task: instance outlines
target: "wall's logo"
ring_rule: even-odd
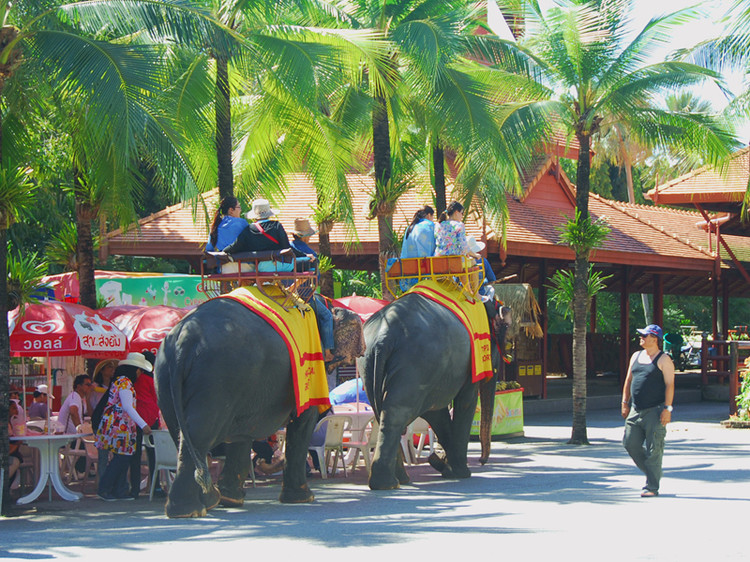
[[[56,320],[50,320],[46,321],[29,321],[21,323],[21,328],[25,331],[32,334],[43,335],[52,333],[63,330],[64,326],[63,322]]]
[[[145,329],[140,332],[140,336],[144,339],[151,342],[161,342],[166,336],[172,328],[170,327],[165,327],[163,328],[159,328]]]

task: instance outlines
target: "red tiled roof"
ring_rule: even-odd
[[[602,248],[598,249],[592,257],[596,262],[707,271],[713,267],[713,257],[707,246],[707,234],[695,227],[702,217],[696,212],[614,202],[592,194],[590,201],[590,211],[593,217],[605,217],[612,227],[612,233]],[[555,164],[537,177],[522,201],[509,198],[508,203],[510,217],[507,232],[507,256],[544,257],[568,260],[574,258],[571,250],[557,244],[559,236],[558,226],[562,225],[573,212],[574,206],[570,198],[572,188],[564,174],[558,175]],[[199,256],[208,235],[206,212],[201,208],[194,214],[189,204],[173,206],[140,221],[140,230],[133,228],[126,232],[114,231],[108,235],[110,252],[114,254],[195,257]],[[352,192],[356,235],[340,223],[330,231],[333,255],[373,255],[377,253],[377,220],[367,220],[369,194],[373,188],[373,178],[363,175],[349,175],[348,180]],[[280,209],[279,218],[289,233],[296,217],[310,217],[315,199],[315,189],[302,173],[287,176],[288,190],[286,200],[275,205]],[[415,209],[431,199],[430,191],[413,189],[399,200],[394,218],[394,230],[400,234],[406,228]],[[466,219],[467,233],[483,240],[483,219],[475,209]],[[488,252],[501,253],[499,238],[488,223],[485,227]],[[206,206],[211,212],[215,207],[219,192],[215,190],[205,196]]]
[[[736,152],[729,161],[724,172],[711,166],[704,166],[680,177],[648,191],[645,196],[656,204],[667,205],[688,205],[699,204],[708,205],[712,204],[741,203],[745,196],[750,176],[750,147]]]

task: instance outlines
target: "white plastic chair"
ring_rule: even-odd
[[[154,476],[151,483],[149,497],[149,501],[152,501],[156,482],[160,470],[166,470],[166,480],[171,483],[173,476],[170,471],[177,471],[178,450],[168,430],[153,430],[150,435],[144,435],[144,445],[154,448],[155,453]]]
[[[346,464],[344,458],[344,431],[351,426],[351,416],[334,414],[325,417],[319,421],[314,431],[316,431],[325,425],[326,429],[324,443],[319,446],[310,446],[308,451],[315,451],[317,455],[322,479],[326,479],[331,455],[331,451],[335,453],[332,469],[332,475],[336,470],[340,458],[345,477],[347,477],[346,470]]]
[[[430,443],[429,444],[431,454],[435,451],[434,444],[435,438],[434,433],[428,423],[422,418],[418,417],[412,423],[408,425],[405,433],[402,437],[401,442],[405,460],[409,464],[416,464],[421,456],[421,454],[426,442]],[[417,447],[415,449],[413,437],[416,434],[420,435]]]
[[[352,472],[356,468],[360,453],[362,454],[367,472],[371,473],[371,465],[373,453],[377,443],[377,439],[379,431],[379,425],[377,420],[374,415],[369,422],[369,427],[363,428],[359,438],[355,440],[350,441],[347,445],[353,453],[353,459],[351,463],[351,468]]]
[[[86,458],[86,465],[83,479],[85,480],[90,468],[90,465],[83,442],[83,439],[80,437],[76,439],[74,444],[69,443],[60,450],[60,460],[63,465],[69,481],[77,481],[79,480],[75,466],[78,459],[84,457]],[[77,434],[91,433],[91,426],[90,422],[83,422],[76,427]]]

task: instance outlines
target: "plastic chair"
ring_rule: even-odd
[[[88,473],[90,466],[83,440],[80,436],[73,445],[69,443],[60,450],[60,459],[64,467],[67,474],[68,481],[80,481],[75,466],[79,458],[86,458],[85,470],[83,480]],[[91,426],[90,422],[83,422],[76,427],[77,434],[91,433]]]
[[[405,461],[411,465],[416,464],[421,456],[421,452],[426,442],[429,442],[430,452],[434,452],[434,442],[435,440],[434,433],[427,422],[423,418],[419,417],[407,426],[406,432],[402,436],[401,443]],[[415,449],[413,438],[415,434],[421,435],[417,446]]]
[[[167,471],[167,480],[171,482],[172,478],[169,471],[177,471],[178,452],[177,448],[168,430],[153,430],[150,435],[144,435],[144,444],[148,447],[154,448],[155,454],[154,474],[155,476],[152,480],[150,488],[149,501],[152,501],[156,482],[156,477],[161,469]]]
[[[335,452],[332,475],[335,471],[340,458],[345,477],[347,477],[346,470],[346,465],[344,459],[344,432],[351,424],[351,416],[334,414],[325,417],[319,421],[314,431],[316,431],[325,425],[325,436],[324,443],[319,446],[309,446],[309,451],[315,451],[319,461],[321,476],[325,480],[327,477],[328,467],[330,460],[331,452]]]
[[[374,415],[369,422],[369,428],[363,428],[359,440],[353,440],[346,444],[353,453],[353,458],[351,462],[351,468],[352,472],[356,468],[360,452],[362,455],[368,475],[371,471],[372,456],[377,443],[377,439],[379,431],[379,425],[377,420]]]

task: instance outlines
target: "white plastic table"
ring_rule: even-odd
[[[86,435],[76,433],[74,434],[50,434],[15,436],[11,436],[9,440],[25,442],[28,446],[40,450],[40,470],[39,479],[36,486],[29,494],[18,499],[16,504],[27,504],[37,499],[43,491],[49,480],[61,498],[68,501],[77,501],[82,498],[83,494],[68,489],[62,481],[57,456],[59,449],[72,441]]]
[[[352,420],[350,431],[352,441],[361,442],[367,441],[365,431],[370,421],[374,419],[374,413],[371,407],[364,403],[356,404],[355,402],[333,406],[334,415],[338,414],[350,416]],[[349,448],[344,458],[345,466],[351,466],[356,458],[354,449]]]

